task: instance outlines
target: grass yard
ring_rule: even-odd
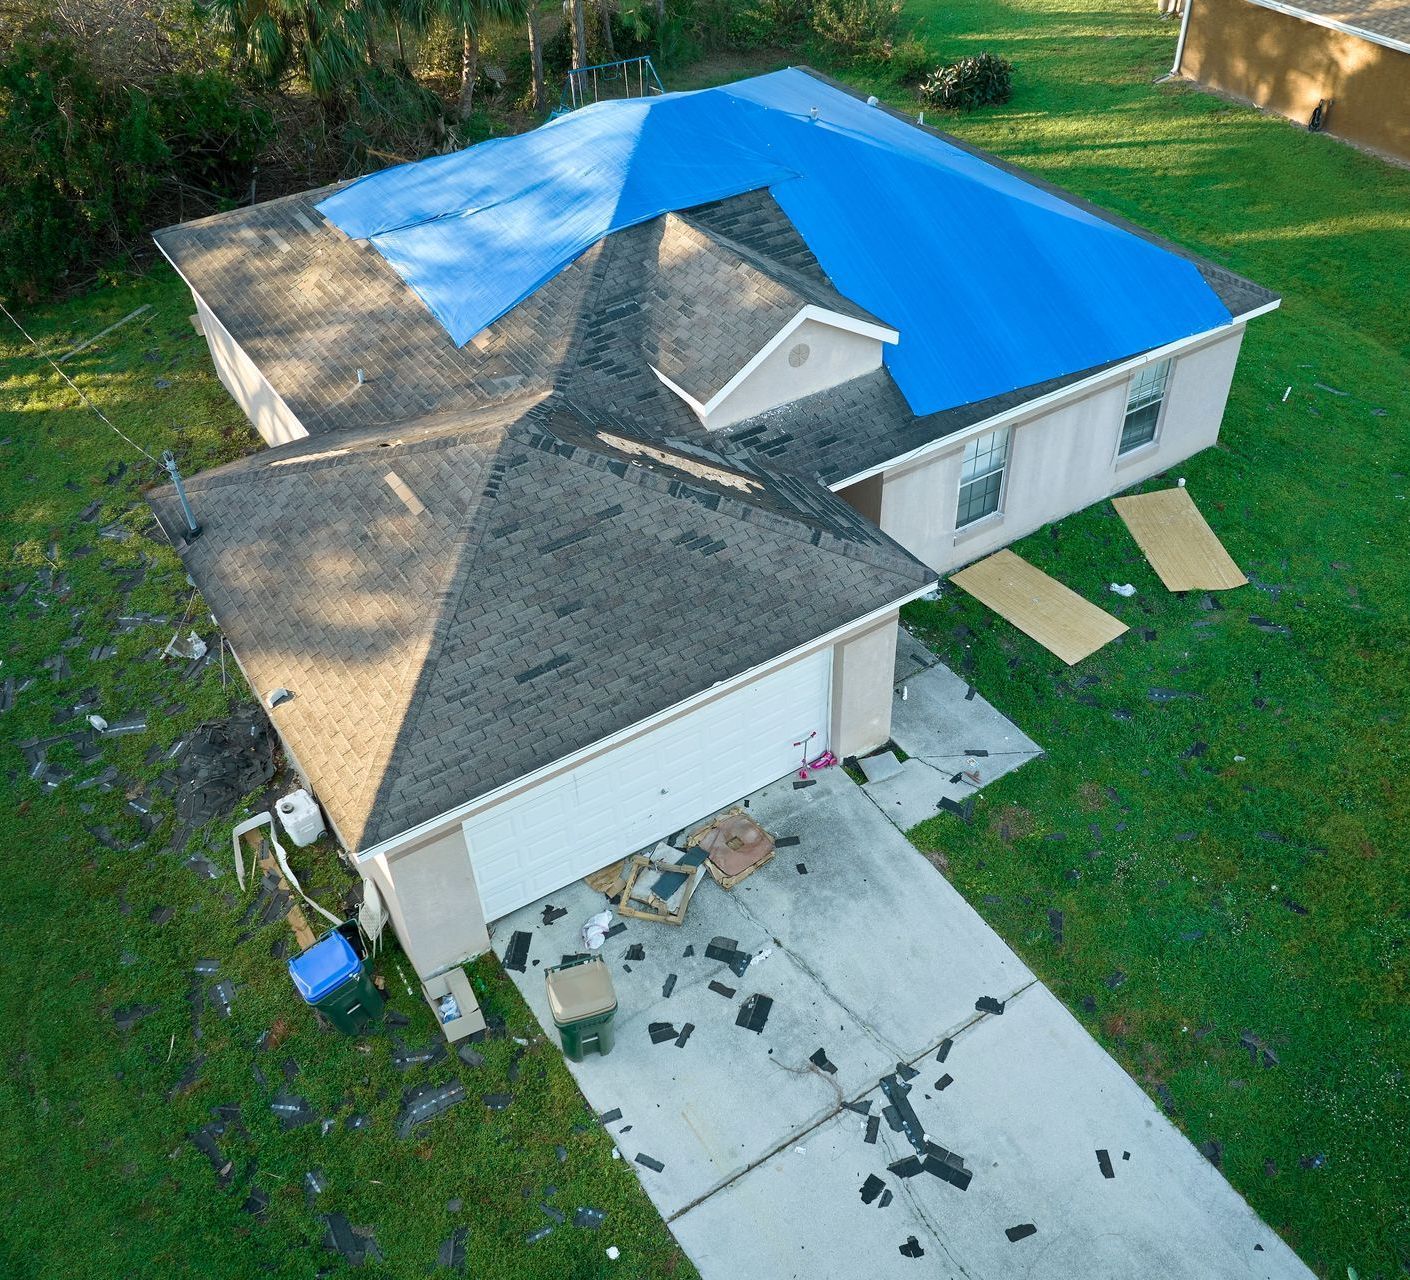
[[[1252,325],[1220,446],[1182,467],[1194,496],[1255,584],[1206,603],[1167,595],[1106,503],[1023,540],[1018,552],[1132,624],[1129,635],[1071,671],[957,591],[910,609],[910,623],[1050,753],[987,790],[970,827],[943,816],[916,831],[916,840],[1319,1274],[1390,1277],[1410,1265],[1410,999],[1406,855],[1410,619],[1404,562],[1410,516],[1410,174],[1183,86],[1151,84],[1168,65],[1176,31],[1148,3],[912,1],[937,58],[990,48],[1015,60],[1017,93],[1007,108],[949,123],[960,134],[1281,290],[1284,309]],[[154,540],[137,491],[157,470],[101,425],[0,322],[0,658],[18,690],[0,720],[1,819],[8,834],[0,1019],[9,1041],[0,1080],[0,1172],[15,1194],[0,1213],[0,1275],[306,1276],[344,1267],[321,1243],[325,1213],[376,1231],[369,1275],[424,1276],[460,1229],[477,1277],[691,1276],[692,1271],[493,961],[473,971],[488,1008],[508,1023],[473,1068],[450,1058],[397,1071],[392,1034],[355,1048],[318,1030],[292,997],[274,947],[287,926],[244,922],[220,823],[194,841],[223,872],[206,880],[127,804],[130,794],[164,815],[158,753],[232,699],[214,664],[192,683],[154,658],[193,601],[175,555]],[[214,378],[180,281],[164,268],[25,317],[55,356],[145,304],[152,308],[64,366],[150,452],[171,446],[191,472],[252,448],[252,435]],[[20,743],[75,731],[91,706],[111,720],[146,711],[150,726],[86,760],[67,740],[47,748],[55,788],[31,777]],[[392,1132],[405,1088],[461,1078],[469,1098],[401,1141]],[[394,953],[382,964],[413,1048],[436,1038],[429,1012],[407,993]],[[269,1101],[283,1090],[337,1123],[282,1131]],[[345,877],[326,850],[297,864],[326,901],[339,897]],[[223,1118],[218,1170],[189,1135]],[[236,984],[231,1016],[223,1019],[208,990],[222,979]],[[738,64],[717,58],[688,81],[732,79]],[[607,1211],[600,1231],[571,1225],[580,1205]],[[113,766],[119,785],[77,787]],[[1138,586],[1131,601],[1107,593],[1111,580]],[[133,1005],[156,1007],[124,1032]]]
[[[1253,1204],[1322,1276],[1392,1276],[1410,1267],[1410,790],[1404,781],[1410,743],[1410,173],[1183,85],[1152,85],[1171,60],[1175,30],[1143,2],[953,0],[914,4],[930,46],[947,58],[991,48],[1016,63],[1016,97],[1007,107],[948,125],[961,135],[1281,291],[1283,309],[1251,323],[1220,445],[1180,467],[1198,504],[1255,585],[1205,601],[1167,594],[1108,503],[1022,540],[1015,550],[1132,626],[1124,639],[1071,670],[957,590],[909,609],[909,619],[949,662],[1048,750],[1048,757],[987,788],[970,828],[943,814],[912,833],[967,896]],[[1126,601],[1105,589],[1111,581],[1134,583],[1139,594]],[[1050,909],[1064,913],[1060,944],[1049,925]],[[1153,688],[1178,691],[1176,699],[1151,701]],[[1291,632],[1261,630],[1253,616]]]
[[[478,1046],[484,1062],[470,1067],[452,1057],[398,1071],[392,1058],[399,1045],[422,1049],[440,1039],[428,1008],[405,990],[410,969],[394,950],[381,964],[396,1008],[411,1024],[356,1045],[319,1029],[295,997],[276,951],[293,937],[284,921],[249,922],[230,867],[229,826],[218,822],[192,842],[221,873],[209,880],[168,845],[169,819],[148,833],[127,798],[149,794],[154,816],[170,809],[153,760],[203,718],[222,715],[242,685],[222,686],[218,663],[188,684],[177,665],[154,660],[190,605],[190,625],[214,639],[173,552],[154,533],[137,487],[159,477],[155,467],[103,426],[9,331],[0,330],[0,493],[6,557],[0,571],[0,683],[15,678],[14,705],[0,716],[0,822],[7,834],[0,1016],[7,1042],[0,1079],[0,1178],[12,1190],[0,1215],[0,1275],[18,1280],[135,1276],[304,1277],[347,1270],[323,1245],[323,1215],[342,1214],[353,1228],[372,1228],[383,1263],[367,1262],[367,1274],[421,1278],[459,1230],[475,1277],[691,1276],[695,1273],[585,1105],[560,1058],[492,959],[473,969],[485,1010],[506,1020],[506,1034]],[[153,454],[171,446],[191,472],[253,448],[254,436],[212,374],[204,344],[187,322],[191,296],[168,269],[29,316],[34,335],[55,357],[142,305],[152,308],[64,366],[112,418]],[[149,731],[104,741],[101,758],[85,761],[68,741],[49,746],[45,765],[75,775],[51,789],[31,778],[19,744],[84,728],[82,714],[58,724],[81,701],[113,722],[146,711]],[[460,1078],[467,1099],[400,1139],[393,1132],[404,1089]],[[334,904],[349,881],[328,848],[295,864],[322,902]],[[269,1104],[280,1091],[308,1100],[315,1120],[285,1133]],[[189,1135],[218,1122],[219,1170]],[[599,1230],[571,1225],[580,1206],[606,1211]],[[78,785],[111,766],[120,774],[112,790]],[[222,1018],[212,987],[233,982],[231,1014]],[[489,1110],[484,1094],[513,1095],[506,1109]],[[119,1027],[137,1007],[152,1007],[129,1031]],[[313,1170],[326,1189],[311,1197],[305,1176]],[[56,653],[66,656],[70,672],[43,666]],[[119,616],[160,618],[120,630]],[[219,959],[215,974],[196,974],[201,959]],[[119,849],[105,848],[90,830],[97,826]]]

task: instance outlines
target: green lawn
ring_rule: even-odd
[[[480,1277],[689,1276],[695,1274],[582,1099],[564,1066],[493,959],[473,970],[486,1009],[507,1020],[507,1035],[479,1046],[485,1061],[471,1068],[452,1059],[396,1071],[391,1034],[356,1045],[319,1030],[295,997],[274,944],[292,938],[285,922],[249,924],[230,869],[229,827],[219,823],[195,842],[224,873],[204,880],[164,845],[169,822],[147,841],[123,790],[75,789],[110,764],[137,787],[159,776],[145,761],[205,717],[221,715],[240,686],[222,687],[218,664],[193,684],[151,655],[167,643],[192,595],[175,554],[153,532],[137,487],[159,477],[154,466],[107,429],[10,332],[0,332],[0,486],[6,558],[0,568],[0,679],[34,680],[0,718],[0,824],[7,833],[0,1017],[8,1041],[0,1077],[0,1175],[10,1192],[0,1213],[0,1275],[17,1280],[131,1276],[300,1277],[346,1269],[321,1243],[323,1214],[342,1214],[356,1227],[372,1227],[385,1264],[366,1273],[421,1278],[433,1268],[441,1242],[467,1227],[468,1274]],[[212,374],[204,345],[187,322],[190,294],[167,269],[27,317],[35,336],[55,356],[146,303],[153,309],[63,366],[149,452],[171,446],[191,472],[254,447],[253,435]],[[19,743],[83,726],[54,719],[83,697],[111,721],[148,711],[149,732],[106,741],[102,759],[83,764],[70,743],[50,748],[48,762],[76,773],[52,791],[29,779]],[[392,1132],[404,1089],[460,1077],[468,1099],[400,1140]],[[423,1001],[406,993],[408,968],[395,951],[382,963],[395,1003],[412,1024],[394,1034],[415,1048],[439,1037]],[[189,1137],[230,1104],[240,1112],[217,1146],[231,1166],[226,1187]],[[349,880],[327,848],[295,861],[326,903],[338,899]],[[318,1116],[336,1121],[282,1132],[269,1102],[280,1089],[307,1099]],[[222,979],[236,984],[231,1017],[223,1019],[208,992]],[[157,1007],[132,1030],[120,1031],[113,1015],[138,1003]],[[579,1206],[607,1211],[597,1232],[570,1225]],[[167,619],[119,633],[116,618],[140,611]],[[195,986],[206,995],[197,1041],[187,994]],[[321,1169],[327,1190],[308,1204],[303,1179]],[[104,825],[129,852],[105,849],[88,828]],[[64,652],[73,670],[58,681],[42,662]],[[192,966],[206,957],[221,961],[217,974],[197,977]],[[482,1096],[512,1093],[508,1109],[488,1111]],[[98,533],[117,520],[132,532],[122,541]],[[262,1214],[245,1210],[252,1191],[269,1197]],[[197,603],[194,622],[210,640],[213,631]],[[113,642],[117,655],[93,660],[93,648]],[[348,1130],[351,1115],[370,1116],[370,1127]],[[553,1233],[530,1245],[525,1237],[547,1225]],[[557,1225],[542,1204],[568,1216]]]
[[[942,815],[913,833],[921,848],[941,852],[955,884],[1197,1143],[1219,1143],[1227,1178],[1321,1275],[1391,1276],[1410,1266],[1410,863],[1406,857],[1410,595],[1410,173],[1183,85],[1152,85],[1169,66],[1175,31],[1145,4],[955,1],[918,5],[929,45],[947,57],[992,48],[1015,61],[1017,91],[1005,109],[941,125],[1282,292],[1283,309],[1251,324],[1219,447],[1181,465],[1193,495],[1255,585],[1219,596],[1217,609],[1166,592],[1107,503],[1019,542],[1019,553],[1131,624],[1124,639],[1071,670],[956,590],[907,612],[937,650],[1048,750],[1048,757],[987,789],[970,828]],[[1249,1031],[1272,1049],[1278,1065],[1256,1067],[1240,1036]],[[1105,590],[1110,581],[1133,582],[1138,596],[1125,601]],[[1054,944],[1048,911],[1063,911],[1062,945]],[[1153,703],[1151,689],[1176,689],[1187,697]],[[1290,628],[1291,635],[1259,630],[1251,616]]]
[[[1220,610],[1165,593],[1106,504],[1023,541],[1018,551],[1133,624],[1131,633],[1072,672],[958,593],[911,609],[911,622],[1050,753],[986,791],[971,827],[940,817],[915,834],[965,893],[1198,1143],[1218,1142],[1228,1178],[1322,1275],[1391,1276],[1410,1261],[1410,1112],[1405,831],[1409,614],[1403,558],[1410,493],[1410,174],[1185,87],[1151,84],[1168,65],[1176,32],[1145,4],[914,4],[936,56],[993,48],[1017,63],[1016,99],[1004,109],[949,123],[957,132],[1281,290],[1284,309],[1252,325],[1220,447],[1182,466],[1193,493],[1256,585],[1219,597]],[[8,834],[0,1015],[10,1040],[0,1079],[0,1170],[13,1193],[0,1217],[0,1275],[303,1276],[342,1265],[319,1244],[324,1212],[375,1228],[386,1275],[425,1276],[452,1230],[469,1228],[470,1274],[487,1277],[693,1274],[494,963],[475,969],[486,1003],[509,1022],[477,1068],[447,1061],[396,1072],[388,1036],[359,1051],[313,1028],[270,951],[286,926],[243,924],[220,828],[203,842],[226,874],[202,881],[155,837],[130,853],[105,850],[88,830],[104,824],[125,843],[142,835],[123,791],[73,788],[108,763],[140,783],[150,753],[229,702],[215,667],[193,686],[153,659],[191,599],[175,555],[149,537],[137,489],[157,472],[77,402],[0,322],[0,503],[6,534],[0,576],[0,678],[35,679],[0,718],[1,819]],[[57,355],[146,302],[153,310],[65,366],[146,449],[174,448],[192,472],[253,447],[250,432],[212,376],[180,283],[165,269],[26,316],[43,346]],[[147,710],[152,725],[85,764],[64,744],[47,757],[77,776],[53,791],[29,779],[19,743],[73,728],[54,720],[91,691],[108,719]],[[391,1132],[405,1087],[461,1077],[470,1098],[401,1142]],[[205,956],[238,986],[230,1020],[207,1007],[196,1042],[187,993]],[[232,1103],[241,1123],[219,1141],[232,1167],[226,1190],[188,1136]],[[391,958],[385,967],[412,1046],[430,1043],[435,1029]],[[284,1088],[339,1125],[281,1133],[268,1101]],[[563,1225],[530,1246],[545,1200],[570,1216],[580,1204],[608,1210],[599,1233]],[[299,863],[329,899],[344,879],[327,852]],[[158,1009],[126,1033],[112,1014],[139,1001]],[[116,617],[139,610],[170,619],[114,635]],[[1253,1066],[1244,1031],[1272,1050],[1277,1065]],[[309,1206],[302,1179],[321,1168],[328,1189]],[[689,80],[728,79],[733,63],[717,59]],[[73,669],[60,680],[40,664],[61,651]],[[263,1215],[243,1210],[252,1188],[270,1197]],[[512,1092],[510,1108],[488,1112],[481,1096]],[[1138,586],[1130,602],[1105,592],[1113,579]],[[104,539],[98,529],[121,519],[133,536]],[[1064,913],[1062,945],[1052,942],[1051,909]],[[280,1017],[281,1044],[257,1047]],[[1152,703],[1155,687],[1190,696]],[[1250,615],[1291,629],[1270,635]]]

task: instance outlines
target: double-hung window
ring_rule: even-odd
[[[1011,429],[1005,427],[969,441],[964,451],[960,482],[956,526],[962,527],[998,511],[1002,494],[1004,473],[1009,454]]]
[[[1118,453],[1124,454],[1149,443],[1155,439],[1172,361],[1167,359],[1144,367],[1133,377],[1129,386],[1127,403]]]

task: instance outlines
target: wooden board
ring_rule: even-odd
[[[1185,488],[1175,488],[1113,499],[1113,505],[1168,591],[1232,589],[1247,584],[1247,580],[1203,517]]]
[[[1127,630],[1126,625],[1008,550],[1002,550],[952,576],[950,580],[1072,666]]]
[[[616,898],[622,891],[625,886],[627,859],[620,859],[584,878],[584,882],[592,889],[611,898]]]
[[[272,850],[265,839],[256,831],[249,831],[242,836],[242,840],[250,849],[257,865],[262,866],[278,878],[281,888],[295,900],[287,914],[287,920],[294,933],[300,950],[306,950],[316,942],[317,938],[293,893],[292,888],[283,875]]]

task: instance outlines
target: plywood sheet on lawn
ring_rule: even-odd
[[[1126,625],[1008,550],[1003,550],[951,576],[950,580],[1072,666],[1127,630]]]
[[[1113,499],[1113,505],[1167,589],[1173,591],[1230,589],[1245,585],[1247,581],[1184,488],[1170,489]]]

